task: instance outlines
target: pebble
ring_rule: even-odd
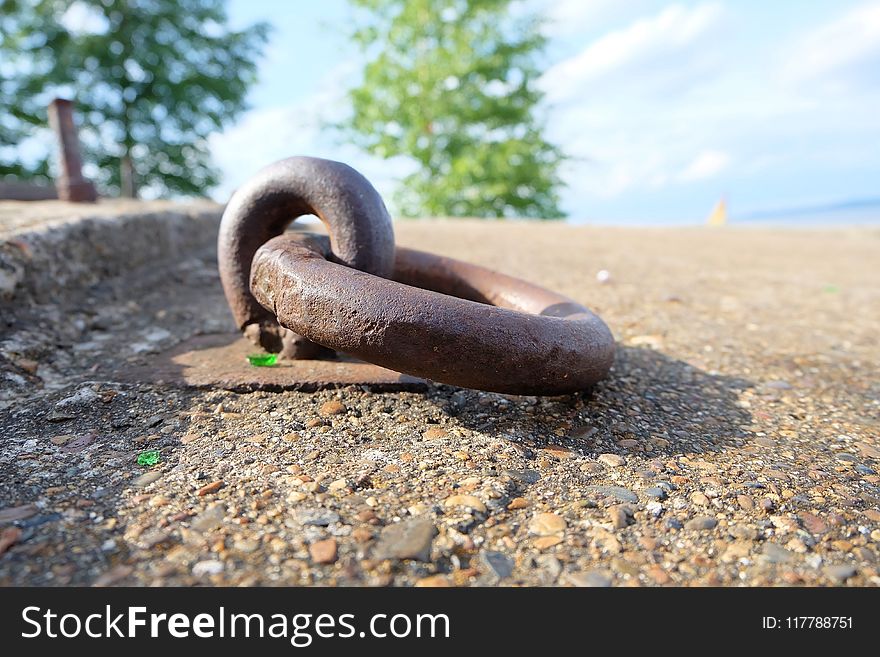
[[[709,506],[710,503],[708,497],[703,493],[698,491],[691,494],[690,498],[693,503],[702,506]]]
[[[777,564],[790,562],[794,559],[795,555],[790,551],[773,542],[767,542],[762,547],[761,551],[765,558],[771,563]]]
[[[521,497],[513,498],[507,506],[507,510],[515,510],[527,508],[529,505],[528,499]]]
[[[348,410],[339,400],[331,400],[323,403],[320,407],[318,412],[322,416],[326,417],[344,414]]]
[[[302,509],[298,514],[298,519],[303,525],[325,527],[340,521],[340,517],[338,513],[320,508],[313,508],[309,509]]]
[[[717,526],[717,521],[715,518],[707,516],[698,516],[689,520],[684,524],[684,528],[688,530],[705,530],[712,529]]]
[[[23,519],[28,518],[34,515],[38,512],[38,507],[33,504],[28,504],[14,507],[10,507],[0,510],[0,522],[10,522]]]
[[[432,520],[427,516],[417,516],[417,517],[386,526],[382,529],[377,543],[373,551],[373,557],[380,560],[389,559],[410,559],[425,562],[430,561],[431,548],[435,530]]]
[[[450,582],[447,576],[439,574],[421,578],[415,583],[415,587],[438,588],[449,588],[453,586]]]
[[[814,534],[823,534],[828,531],[828,527],[822,519],[812,513],[802,512],[798,516],[806,529]]]
[[[604,570],[591,570],[589,571],[565,574],[564,581],[576,587],[593,587],[606,588],[612,585],[613,578],[611,572]]]
[[[531,520],[528,526],[530,533],[540,536],[547,536],[560,533],[566,529],[567,523],[561,516],[553,513],[537,513]]]
[[[192,574],[195,576],[215,575],[223,572],[224,568],[223,562],[216,560],[204,560],[196,563],[192,569]]]
[[[530,485],[538,482],[541,476],[538,471],[530,469],[524,469],[520,470],[516,469],[511,469],[504,472],[511,478],[521,483]]]
[[[513,573],[514,567],[513,561],[503,553],[496,551],[488,551],[480,553],[480,562],[484,570],[491,574],[496,579],[501,580],[507,578]]]
[[[440,427],[431,427],[426,430],[422,435],[423,439],[428,440],[436,440],[444,438],[447,436],[447,431]]]
[[[644,490],[645,495],[649,497],[658,499],[662,500],[666,498],[668,494],[662,487],[657,486],[651,487]]]
[[[223,480],[218,480],[202,487],[197,490],[197,495],[201,497],[218,491],[224,484]]]
[[[627,488],[615,486],[594,485],[585,487],[586,492],[595,493],[614,498],[622,502],[637,503],[638,499],[637,494]]]
[[[830,565],[823,568],[823,573],[832,581],[839,584],[844,582],[857,574],[857,570],[854,566],[843,564],[845,565]]]
[[[632,514],[630,509],[624,505],[614,505],[607,508],[606,512],[614,528],[619,529],[625,528],[631,521]]]
[[[469,495],[455,495],[446,499],[444,504],[446,507],[461,506],[483,513],[487,511],[485,504],[475,496]]]
[[[124,579],[133,573],[135,569],[131,566],[123,565],[117,565],[100,575],[92,584],[93,587],[105,587],[110,586]]]
[[[616,454],[609,453],[605,453],[598,456],[598,461],[610,467],[619,467],[624,466],[626,462],[624,458]]]
[[[533,543],[534,547],[542,551],[558,545],[563,542],[562,536],[552,535],[550,536],[544,536],[535,539]]]
[[[319,564],[331,564],[337,561],[338,555],[337,541],[333,538],[329,538],[322,540],[316,541],[309,546],[309,553],[313,562]]]
[[[738,494],[736,498],[739,505],[743,510],[747,511],[751,511],[754,507],[754,500],[750,496],[742,494]]]
[[[149,471],[135,478],[132,482],[132,486],[138,488],[142,488],[160,479],[162,475],[162,473],[158,471]]]
[[[222,523],[226,513],[226,506],[218,503],[210,506],[204,511],[194,518],[190,524],[191,528],[196,531],[202,533],[218,528]]]
[[[2,556],[6,551],[20,540],[23,535],[20,528],[12,526],[4,529],[0,534],[0,556]]]

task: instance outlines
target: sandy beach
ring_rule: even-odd
[[[880,229],[614,228],[538,223],[427,220],[395,223],[397,243],[471,261],[562,291],[604,318],[619,344],[611,376],[590,393],[551,398],[513,397],[433,385],[425,392],[374,393],[354,386],[322,391],[241,394],[153,383],[121,383],[113,375],[120,364],[136,365],[196,334],[234,331],[222,294],[211,243],[156,270],[142,268],[23,309],[5,305],[0,347],[0,533],[0,585],[126,584],[449,586],[505,585],[644,586],[673,585],[880,585]],[[135,463],[143,450],[159,450],[161,460],[151,468]]]

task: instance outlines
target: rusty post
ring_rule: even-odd
[[[59,199],[72,202],[94,202],[98,198],[94,185],[82,175],[82,165],[79,142],[73,116],[73,101],[57,98],[49,104],[49,119],[50,125],[57,135],[60,151],[59,163],[60,173],[56,180],[56,187]]]

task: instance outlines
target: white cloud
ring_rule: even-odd
[[[621,5],[613,0],[546,0],[543,13],[547,21],[547,31],[552,35],[567,35],[574,34],[594,24],[611,10]]]
[[[680,173],[677,178],[680,182],[690,182],[712,178],[727,168],[731,158],[727,153],[720,151],[711,150],[702,152],[687,165]]]
[[[718,24],[723,13],[720,4],[699,4],[691,8],[675,5],[668,7],[655,16],[641,19],[622,29],[610,32],[588,45],[575,55],[554,65],[542,76],[541,85],[552,102],[560,102],[587,92],[589,86],[597,81],[638,67],[654,69],[658,64],[658,59],[677,55],[694,47],[702,37]]]
[[[876,84],[880,79],[880,2],[872,2],[851,10],[832,22],[808,32],[792,47],[787,49],[782,71],[783,79],[796,84],[819,84],[825,89],[841,91],[851,87],[863,86],[865,82]]]

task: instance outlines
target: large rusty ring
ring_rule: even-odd
[[[234,314],[244,330],[257,325],[259,335],[282,336],[285,329],[303,344],[321,345],[400,372],[458,386],[515,394],[558,395],[587,389],[608,374],[614,357],[614,339],[603,320],[575,301],[528,282],[461,261],[403,248],[394,250],[390,222],[381,199],[367,180],[343,164],[305,158],[291,158],[268,168],[234,196],[223,216],[219,255],[224,288]],[[331,237],[313,234],[279,234],[292,218],[303,213],[314,213],[324,220]],[[363,242],[363,251],[343,252],[337,230],[374,237]],[[312,181],[304,179],[304,164],[318,171],[343,172]],[[361,200],[361,207],[340,206],[336,197]],[[381,236],[389,236],[392,247],[392,263],[382,262],[388,244]],[[259,343],[278,351],[274,337]],[[241,286],[246,272],[250,277],[248,290]],[[302,358],[303,349],[292,352]]]
[[[251,341],[269,351],[296,358],[307,358],[329,354],[320,347],[280,327],[275,318],[254,299],[249,288],[251,262],[258,248],[271,238],[282,233],[289,224],[299,216],[313,214],[322,220],[331,236],[333,261],[384,277],[391,275],[394,258],[394,236],[390,217],[379,194],[361,174],[343,163],[310,157],[291,157],[266,166],[233,194],[222,216],[218,241],[219,271],[226,298],[238,326]]]
[[[326,237],[285,235],[272,239],[258,250],[252,264],[251,289],[257,300],[277,317],[281,325],[320,344],[400,372],[458,386],[515,394],[561,394],[587,389],[606,375],[613,361],[614,340],[603,320],[572,300],[535,285],[471,264],[410,249],[397,248],[393,280],[387,280],[328,261],[331,247]]]

